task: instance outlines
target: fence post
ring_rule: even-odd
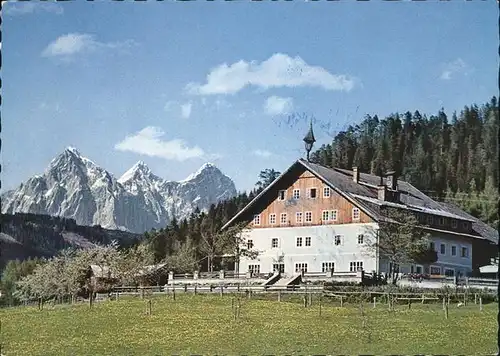
[[[312,294],[313,293],[309,292],[309,301],[308,302],[309,306],[312,306]]]
[[[340,307],[343,307],[343,296],[340,296]]]
[[[170,271],[168,276],[168,280],[169,284],[174,285],[174,272],[172,271]]]
[[[152,315],[152,301],[150,300],[149,299],[147,303],[148,305],[148,315]]]
[[[223,296],[223,286],[221,283],[220,288],[220,296]]]
[[[304,294],[303,299],[303,303],[304,307],[307,307],[307,296],[308,295]]]
[[[409,297],[408,302],[408,308],[410,311],[411,307],[411,300]]]
[[[482,297],[480,295],[479,300],[479,306],[481,312],[483,309],[482,301]]]
[[[278,302],[281,302],[281,291],[278,291]]]
[[[194,287],[194,294],[197,295],[197,284],[195,284]]]
[[[175,287],[174,285],[172,291],[173,298],[174,302],[176,299]]]
[[[447,297],[443,296],[443,303],[442,301],[443,306],[443,310],[445,310],[446,302],[446,298]]]
[[[445,310],[445,319],[448,319],[448,306],[446,303],[445,308],[444,312]]]
[[[477,304],[477,296],[478,296],[476,292],[474,295],[474,303]]]
[[[323,315],[322,314],[322,294],[320,294],[319,299],[319,316]]]
[[[373,308],[376,308],[376,297],[373,297]]]

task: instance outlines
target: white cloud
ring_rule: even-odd
[[[277,53],[261,63],[254,61],[247,62],[242,60],[230,65],[225,63],[213,68],[206,78],[206,83],[202,85],[198,83],[191,83],[186,86],[187,91],[192,94],[202,95],[225,94],[233,94],[238,92],[248,86],[255,86],[264,90],[275,87],[287,87],[292,88],[304,86],[315,87],[319,87],[325,90],[337,90],[350,91],[355,85],[356,80],[346,75],[340,75],[332,74],[325,69],[319,66],[312,66],[306,63],[301,57],[297,56],[293,58],[285,54]]]
[[[61,5],[54,2],[33,2],[5,2],[1,5],[7,16],[19,16],[42,12],[52,13],[58,15],[65,13]]]
[[[274,155],[270,152],[271,151],[257,149],[252,152],[253,155],[264,158],[269,158]]]
[[[176,103],[175,101],[168,101],[165,103],[164,110],[168,112],[169,111],[171,111],[173,107]]]
[[[462,73],[466,75],[467,75],[469,67],[468,66],[461,58],[459,58],[451,62],[444,64],[443,67],[444,68],[440,77],[441,79],[445,80],[449,80],[456,74]]]
[[[267,114],[272,116],[290,113],[293,109],[293,99],[289,97],[285,98],[276,96],[270,96],[266,101],[264,105],[264,109]]]
[[[191,116],[192,108],[192,103],[191,102],[181,105],[181,114],[183,118],[187,119]]]
[[[128,136],[123,140],[115,145],[115,150],[132,152],[143,155],[162,158],[168,160],[184,161],[189,159],[196,158],[205,157],[205,152],[197,146],[192,147],[188,147],[185,141],[181,139],[174,139],[169,141],[165,141],[161,139],[166,133],[160,128],[152,126],[149,126],[136,133]]]
[[[42,52],[42,56],[47,57],[68,57],[75,54],[93,52],[93,51],[106,49],[113,50],[120,50],[129,48],[137,44],[132,40],[121,41],[117,42],[98,42],[92,34],[69,33],[69,34],[63,35],[59,37],[48,45]]]

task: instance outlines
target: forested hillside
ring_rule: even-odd
[[[498,220],[497,212],[499,173],[498,139],[499,127],[499,118],[497,97],[493,97],[490,102],[480,106],[474,104],[466,107],[459,113],[448,114],[441,110],[437,115],[428,116],[417,111],[413,113],[394,114],[384,119],[368,115],[360,124],[352,126],[336,135],[332,143],[321,147],[311,155],[311,161],[327,166],[349,169],[356,165],[362,172],[378,175],[394,169],[401,177],[428,195],[438,200],[447,200],[460,206],[473,215],[490,224],[495,224]]]
[[[497,214],[499,169],[498,164],[498,140],[499,120],[497,99],[493,97],[490,102],[482,106],[472,105],[464,108],[463,112],[448,114],[441,110],[437,115],[428,116],[418,112],[392,115],[384,119],[368,115],[360,124],[350,127],[336,136],[331,144],[322,146],[312,154],[311,160],[326,166],[350,169],[355,165],[363,172],[378,174],[395,169],[403,179],[408,181],[431,197],[458,205],[468,212],[495,227],[498,222]],[[259,192],[277,177],[280,173],[272,169],[266,169],[261,172],[255,190],[248,194],[242,193],[234,198],[212,206],[207,214],[197,212],[188,219],[180,222],[174,221],[163,229],[146,233],[147,238],[154,250],[158,261],[169,255],[176,255],[189,271],[188,266],[206,264],[207,251],[216,254],[224,254],[224,246],[217,241],[217,232],[235,213],[241,209]]]

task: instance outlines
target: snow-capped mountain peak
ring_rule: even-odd
[[[142,161],[138,161],[138,162],[123,174],[118,180],[118,182],[122,184],[132,179],[136,179],[146,177],[148,177],[152,175],[152,173],[150,169],[146,164],[146,163]]]
[[[143,161],[138,162],[118,179],[103,168],[84,156],[74,147],[69,147],[51,161],[43,175],[30,178],[16,189],[2,194],[2,212],[12,214],[17,212],[52,215],[76,219],[78,225],[100,225],[106,228],[114,229],[118,228],[140,233],[155,228],[165,227],[172,218],[182,219],[188,217],[196,208],[205,211],[213,204],[236,195],[236,189],[232,180],[221,172],[214,164],[206,163],[186,179],[180,182],[166,181],[155,175]]]

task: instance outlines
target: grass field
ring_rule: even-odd
[[[324,302],[319,315],[319,303],[314,301],[311,307],[305,308],[301,303],[242,299],[240,317],[234,321],[231,296],[178,295],[175,301],[166,297],[152,298],[152,315],[147,315],[147,301],[134,298],[95,303],[91,310],[87,304],[73,305],[47,306],[41,311],[31,307],[21,307],[1,310],[1,353],[6,356],[18,355],[106,355],[237,354],[446,354],[483,355],[497,353],[497,304],[485,305],[482,312],[474,303],[462,309],[450,304],[449,319],[445,319],[441,305],[428,305],[414,304],[410,310],[405,306],[397,306],[394,312],[389,311],[386,305],[380,304],[374,309],[368,304],[364,305],[365,318],[359,306],[346,304],[341,308]]]

